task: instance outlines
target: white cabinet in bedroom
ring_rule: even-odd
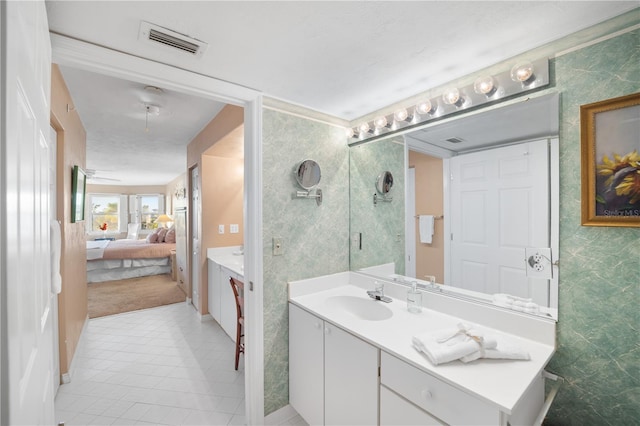
[[[176,251],[177,285],[189,296],[191,293],[189,283],[189,277],[187,265],[187,243],[186,220],[186,208],[176,209],[174,223],[176,234]]]

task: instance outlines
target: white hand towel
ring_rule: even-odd
[[[508,342],[501,339],[495,348],[491,348],[485,349],[484,354],[479,350],[473,353],[460,358],[461,361],[467,363],[481,358],[494,359],[526,360],[531,359],[528,352],[512,342]]]
[[[434,232],[434,215],[419,215],[419,226],[420,242],[422,243],[431,244]]]
[[[423,353],[435,365],[450,362],[483,350],[496,347],[496,342],[494,338],[490,337],[484,337],[481,333],[465,324],[460,323],[457,328],[452,328],[436,331],[413,336],[412,341],[414,348]]]

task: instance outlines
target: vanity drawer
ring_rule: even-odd
[[[381,383],[391,389],[445,423],[456,425],[500,425],[500,410],[483,401],[434,377],[383,351],[381,355]]]

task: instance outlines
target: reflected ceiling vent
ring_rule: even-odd
[[[145,21],[141,21],[139,36],[139,40],[156,45],[159,44],[191,54],[197,57],[202,56],[208,47],[207,43],[187,36],[168,29]]]
[[[456,137],[451,137],[453,138],[449,138],[445,140],[450,143],[455,143],[455,144],[459,143],[464,142],[464,139],[463,139]]]

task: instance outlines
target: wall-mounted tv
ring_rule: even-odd
[[[79,222],[84,220],[85,210],[86,174],[83,169],[76,165],[73,167],[72,176],[72,194],[71,201],[72,199],[71,214],[71,223]]]

